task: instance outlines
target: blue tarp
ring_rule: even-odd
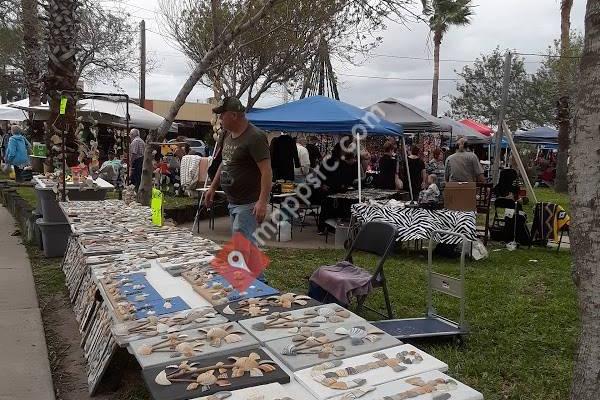
[[[514,138],[515,142],[537,144],[554,144],[558,143],[558,131],[554,129],[547,127],[540,127],[531,130],[520,132],[515,133]]]
[[[270,131],[295,132],[329,134],[352,134],[354,126],[361,125],[357,131],[362,134],[366,131],[369,135],[400,136],[403,130],[401,126],[382,119],[376,121],[366,118],[367,112],[349,104],[333,99],[322,96],[313,96],[307,98],[266,109],[258,110],[253,110],[247,114],[248,119],[259,128]]]

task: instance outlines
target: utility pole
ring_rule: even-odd
[[[498,129],[495,136],[495,150],[494,161],[492,170],[493,184],[498,184],[501,152],[501,148],[503,133],[503,125],[505,117],[511,75],[512,59],[512,54],[509,50],[505,56],[503,84],[501,103],[498,121]]]
[[[146,73],[146,39],[145,24],[145,20],[141,20],[140,25],[140,76],[139,99],[139,105],[144,109],[145,101],[145,95]]]

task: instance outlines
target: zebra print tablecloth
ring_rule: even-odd
[[[384,205],[379,203],[375,205],[362,203],[352,205],[352,223],[351,232],[357,233],[360,226],[366,222],[375,221],[383,221],[393,224],[398,230],[397,241],[404,241],[429,239],[432,231],[443,230],[463,234],[468,240],[476,240],[476,212],[470,212],[446,210],[430,210],[418,208],[401,208],[396,206]],[[460,244],[460,238],[448,235],[441,235],[435,238],[438,242],[450,244]]]

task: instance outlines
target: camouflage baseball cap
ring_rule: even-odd
[[[237,97],[229,96],[224,98],[218,106],[212,109],[213,113],[217,114],[221,114],[227,111],[238,112],[245,112],[245,108]]]

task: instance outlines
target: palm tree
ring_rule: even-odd
[[[559,71],[558,81],[559,91],[559,98],[557,102],[557,124],[559,129],[558,140],[559,147],[557,161],[557,172],[556,176],[555,189],[560,192],[566,192],[568,188],[567,181],[567,163],[569,144],[570,122],[570,100],[569,96],[570,80],[569,57],[571,52],[570,33],[570,15],[573,4],[573,0],[561,0],[561,41]]]
[[[430,29],[433,34],[434,50],[434,72],[432,92],[432,101],[431,114],[437,117],[438,109],[439,83],[439,62],[440,48],[444,35],[451,26],[464,26],[470,24],[471,20],[470,18],[473,14],[473,7],[472,0],[422,0],[424,14],[429,17],[429,25]]]
[[[78,142],[75,135],[76,125],[76,96],[71,92],[76,90],[77,78],[77,65],[75,56],[77,49],[76,37],[79,29],[78,0],[48,0],[42,5],[45,10],[44,20],[46,27],[45,33],[48,47],[48,69],[45,79],[45,92],[49,97],[50,113],[49,122],[54,120],[53,124],[48,124],[46,134],[46,142],[51,150],[47,163],[51,164],[52,160],[61,152],[56,146],[53,150],[50,138],[54,135],[61,136],[61,132],[65,132],[65,153],[68,167],[78,164]],[[61,98],[64,94],[67,99],[66,111],[63,116],[59,114]]]
[[[584,49],[580,65],[579,91],[577,97],[577,116],[574,120],[574,130],[570,144],[570,180],[569,185],[573,223],[571,227],[571,246],[573,258],[573,277],[578,293],[578,306],[580,317],[580,331],[570,400],[598,400],[600,368],[600,320],[599,316],[600,304],[600,265],[598,261],[600,257],[600,220],[598,210],[600,199],[598,191],[600,184],[600,175],[597,171],[597,167],[600,163],[600,154],[596,151],[600,146],[600,135],[598,131],[598,116],[600,112],[600,28],[600,0],[588,0],[585,21],[585,32]]]

